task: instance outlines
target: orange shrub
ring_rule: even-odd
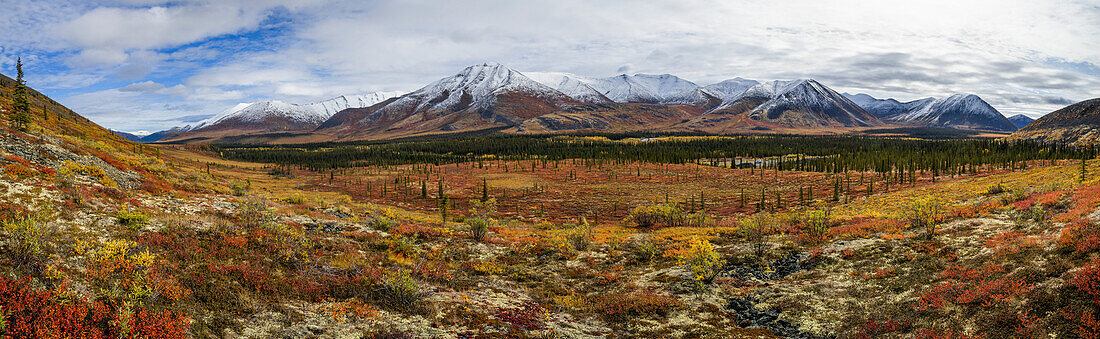
[[[11,163],[4,166],[4,173],[11,177],[16,178],[23,178],[31,176],[34,174],[33,170],[29,167],[19,164]]]
[[[6,155],[5,155],[4,159],[9,161],[21,164],[28,167],[33,167],[33,165],[30,161],[26,159],[13,154],[8,154]]]
[[[82,299],[71,299],[67,297],[64,284],[56,290],[38,289],[32,287],[29,279],[13,280],[0,276],[0,306],[6,315],[4,319],[6,323],[4,338],[121,338],[123,320],[130,330],[129,336],[144,338],[187,338],[190,319],[181,315],[167,310],[158,312],[140,306],[128,320],[120,319],[122,308],[127,306]]]
[[[940,273],[940,278],[945,280],[922,294],[917,304],[918,308],[923,310],[942,307],[951,303],[964,304],[978,304],[984,306],[989,306],[1024,295],[1032,289],[1033,285],[1017,277],[1006,276],[996,277],[1007,271],[1002,265],[988,264],[980,268],[963,268],[956,265]]]
[[[1063,227],[1058,240],[1059,245],[1064,248],[1070,248],[1080,252],[1088,252],[1100,249],[1100,226],[1086,219],[1079,219]]]

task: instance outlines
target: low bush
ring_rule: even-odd
[[[651,291],[647,290],[642,292],[630,293],[612,293],[604,294],[593,299],[590,303],[593,309],[609,319],[621,319],[631,317],[662,315],[666,315],[670,311],[682,307],[683,303],[675,297],[659,295]]]
[[[684,250],[679,256],[680,263],[686,267],[693,275],[696,281],[708,283],[712,281],[721,271],[724,262],[715,248],[708,240],[697,237],[693,237],[689,242]]]
[[[481,241],[485,239],[489,231],[489,222],[487,219],[479,217],[465,219],[464,222],[468,228],[468,233],[473,239],[477,241]]]
[[[1065,226],[1061,232],[1058,239],[1058,243],[1060,247],[1084,253],[1094,251],[1100,248],[1100,226],[1088,219],[1079,219]]]
[[[637,206],[628,216],[629,219],[636,223],[638,227],[644,228],[663,227],[674,227],[684,225],[685,214],[679,206],[668,204],[659,204],[657,205],[645,205]]]
[[[936,228],[944,219],[944,212],[943,203],[936,198],[932,197],[921,197],[916,199],[910,204],[909,209],[905,215],[905,219],[909,222],[911,227],[918,228],[926,230],[926,236],[930,239],[935,236]]]
[[[406,271],[397,271],[395,272],[389,272],[383,276],[382,280],[374,290],[375,296],[375,300],[384,307],[395,310],[407,310],[429,295],[427,292],[422,291],[419,283]]]
[[[139,229],[147,224],[149,220],[148,216],[137,210],[133,210],[128,206],[115,212],[115,217],[120,225],[127,227],[128,229],[135,230]]]

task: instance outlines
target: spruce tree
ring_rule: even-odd
[[[21,58],[17,58],[17,77],[13,95],[13,104],[12,102],[13,111],[10,118],[12,127],[25,131],[30,122],[29,102],[27,98],[27,88],[23,79],[24,74],[22,67]]]

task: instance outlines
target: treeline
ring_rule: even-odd
[[[319,171],[347,167],[428,164],[440,165],[459,162],[532,160],[555,161],[567,159],[590,159],[615,164],[638,162],[675,164],[694,163],[727,167],[745,167],[824,172],[871,171],[882,173],[931,172],[935,175],[966,173],[992,167],[1013,169],[1026,167],[1026,161],[1093,158],[1096,153],[1095,148],[1082,148],[1026,142],[1009,142],[989,139],[933,140],[847,136],[754,136],[673,138],[650,141],[630,141],[601,138],[561,136],[497,136],[468,138],[299,146],[211,146],[211,150],[228,159],[267,163]]]

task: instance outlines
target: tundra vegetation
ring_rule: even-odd
[[[141,145],[127,142],[50,105],[31,92],[31,121],[3,127],[0,219],[0,337],[426,337],[917,337],[921,338],[1094,337],[1100,334],[1100,212],[1100,179],[1087,174],[1100,170],[1094,149],[990,140],[924,140],[854,137],[555,136],[481,137],[282,147]]]

